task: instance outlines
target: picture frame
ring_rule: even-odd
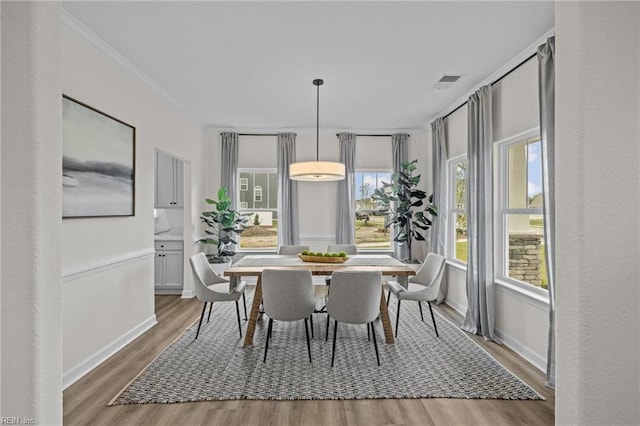
[[[127,123],[75,99],[63,94],[62,101],[63,120],[62,197],[62,219],[124,216],[135,216],[135,127]]]

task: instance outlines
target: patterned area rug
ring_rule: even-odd
[[[333,320],[329,340],[325,341],[326,314],[314,314],[315,337],[311,343],[313,363],[309,363],[303,321],[293,323],[275,322],[266,363],[262,362],[268,320],[258,321],[253,347],[243,347],[243,340],[239,338],[234,303],[215,303],[210,323],[203,323],[198,339],[194,340],[197,322],[188,329],[111,401],[112,405],[242,399],[267,400],[418,398],[442,398],[540,400],[544,398],[504,368],[458,328],[434,311],[440,336],[436,338],[427,305],[423,306],[425,321],[421,322],[417,302],[403,302],[397,341],[395,345],[385,344],[381,321],[375,321],[381,365],[377,366],[373,342],[367,340],[367,326],[339,324],[335,366],[331,367]],[[395,318],[396,299],[392,299],[389,307],[391,318]]]

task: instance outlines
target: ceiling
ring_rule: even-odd
[[[316,89],[311,80],[322,77],[326,83],[320,87],[320,127],[347,130],[383,130],[420,128],[475,88],[490,75],[554,27],[554,3],[544,1],[450,2],[353,2],[271,2],[267,1],[203,2],[73,2],[62,3],[66,11],[140,70],[174,102],[200,123],[222,128],[251,129],[308,129],[316,127]],[[463,76],[447,89],[437,89],[433,86],[442,76],[451,74]]]

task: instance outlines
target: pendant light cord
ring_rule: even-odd
[[[320,84],[317,85],[317,124],[316,128],[317,142],[316,140],[317,150],[316,161],[319,161],[319,92]]]
[[[316,161],[319,161],[319,90],[320,86],[325,82],[321,79],[314,79],[312,84],[316,85],[317,89],[317,110],[316,131]]]

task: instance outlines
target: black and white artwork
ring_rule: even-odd
[[[62,198],[63,218],[95,217],[106,216],[134,216],[135,174],[135,128],[127,124],[67,96],[63,96],[63,143],[62,180],[63,190]]]

